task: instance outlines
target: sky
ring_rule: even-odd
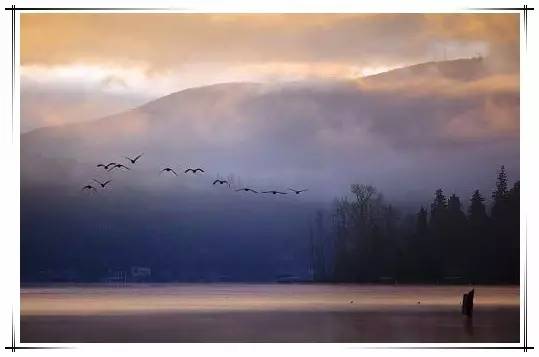
[[[480,56],[489,58],[489,66],[495,74],[518,74],[519,52],[518,14],[230,14],[21,14],[21,132],[41,127],[84,121],[123,111],[170,93],[189,88],[225,82],[247,81],[273,83],[307,80],[350,80],[421,62]]]

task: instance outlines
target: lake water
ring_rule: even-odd
[[[475,286],[475,306],[473,319],[469,319],[460,313],[462,294],[470,290],[470,286],[406,286],[306,284],[136,284],[118,285],[81,284],[77,285],[47,285],[23,287],[21,291],[21,342],[69,342],[74,343],[81,342],[519,342],[519,286]]]

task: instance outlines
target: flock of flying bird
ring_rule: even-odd
[[[115,169],[131,170],[130,168],[120,163],[112,162],[106,164],[97,164],[97,168],[102,167],[105,171],[110,172]],[[234,190],[237,192],[251,192],[256,194],[260,193],[278,195],[284,195],[288,193],[276,190],[263,191],[259,192],[249,187],[245,187]],[[183,172],[187,174],[191,173],[196,175],[198,172],[205,173],[205,170],[198,168],[188,168]],[[172,168],[166,167],[160,170],[160,174],[169,173],[178,176],[177,172]],[[230,189],[230,185],[229,181],[221,179],[215,179],[212,184],[214,185],[218,184],[221,185],[226,184]],[[102,182],[96,179],[92,180],[102,188],[104,188],[113,180],[109,180]],[[98,192],[95,186],[89,184],[82,187],[81,191],[87,190],[89,191]],[[133,166],[143,155],[143,153],[133,158],[125,157]],[[308,190],[309,189],[302,189],[298,190],[291,188],[287,189],[293,192],[297,195]]]

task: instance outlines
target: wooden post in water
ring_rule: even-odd
[[[463,296],[462,307],[462,313],[470,318],[472,317],[473,313],[473,305],[474,293],[474,289],[473,289],[467,293],[466,292]]]

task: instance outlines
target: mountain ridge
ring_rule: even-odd
[[[79,123],[72,123],[55,125],[40,127],[21,134],[21,137],[45,129],[49,129],[69,126],[73,127],[97,122],[98,121],[110,119],[123,114],[142,109],[150,108],[167,101],[180,99],[181,97],[200,94],[203,91],[214,93],[222,89],[230,90],[262,88],[268,89],[282,87],[306,86],[315,84],[322,85],[328,85],[347,86],[354,87],[358,82],[364,82],[377,81],[387,79],[394,80],[398,77],[421,74],[425,74],[426,70],[432,73],[437,70],[443,73],[450,73],[456,67],[472,64],[472,71],[478,69],[477,67],[482,63],[483,58],[464,58],[460,59],[443,61],[430,61],[397,68],[383,72],[354,79],[348,79],[313,81],[306,80],[300,81],[282,82],[277,84],[257,82],[224,82],[192,87],[173,92],[154,99],[135,107],[119,112]],[[477,70],[482,74],[487,73],[483,70]]]

